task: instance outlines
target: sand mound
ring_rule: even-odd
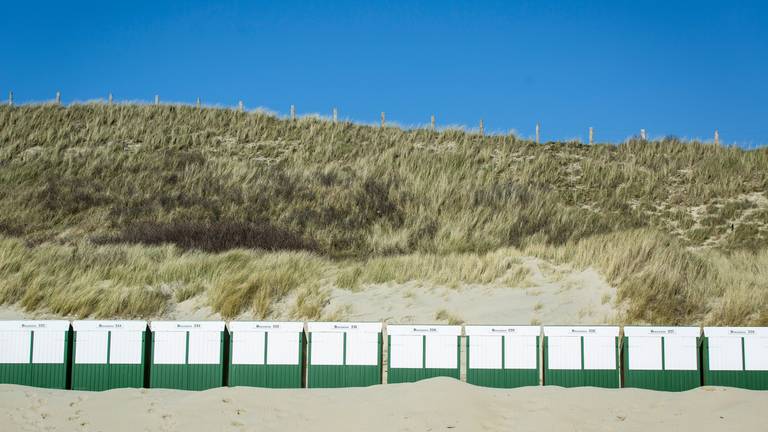
[[[551,387],[537,387],[509,390],[479,388],[450,379],[435,379],[416,383],[345,389],[281,390],[246,388],[220,388],[202,392],[189,392],[169,390],[124,389],[98,393],[49,390],[7,385],[0,386],[0,424],[5,432],[38,430],[137,431],[282,431],[291,430],[314,431],[517,431],[604,430],[647,431],[657,427],[663,430],[762,430],[765,426],[764,406],[768,406],[768,392],[706,387],[682,393],[668,393],[629,389],[611,390],[590,388],[566,389]]]

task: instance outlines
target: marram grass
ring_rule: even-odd
[[[106,105],[97,103],[64,107],[52,105],[0,107],[0,277],[0,302],[80,316],[150,316],[162,313],[169,303],[204,294],[213,309],[229,317],[248,311],[268,317],[276,300],[299,291],[295,315],[322,314],[323,288],[335,285],[355,290],[368,283],[423,280],[452,286],[467,283],[514,285],[526,277],[515,259],[522,253],[598,269],[617,288],[629,320],[669,322],[765,323],[768,233],[768,149],[748,151],[674,139],[588,146],[573,142],[540,145],[512,136],[485,136],[453,130],[382,128],[308,118],[291,121],[264,114],[180,106]]]

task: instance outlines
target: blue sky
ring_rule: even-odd
[[[543,140],[587,138],[588,127],[594,126],[598,141],[619,141],[645,128],[652,137],[667,135],[710,139],[717,127],[724,142],[748,146],[768,144],[768,2],[760,1],[421,1],[283,1],[202,2],[192,1],[4,2],[0,35],[0,88],[3,100],[12,89],[18,102],[48,100],[60,89],[65,102],[103,98],[111,91],[117,100],[151,100],[156,93],[164,100],[192,103],[199,95],[205,103],[235,106],[241,98],[248,108],[263,107],[285,114],[294,103],[299,113],[329,113],[335,105],[343,118],[366,122],[376,122],[384,110],[388,119],[407,126],[427,123],[434,112],[439,125],[466,125],[474,128],[482,117],[487,130],[532,136],[536,121],[541,122]]]

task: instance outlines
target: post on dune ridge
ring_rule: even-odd
[[[9,91],[8,101],[8,105],[11,106],[13,106],[14,101],[13,100],[13,91]]]
[[[538,122],[536,123],[535,134],[536,144],[540,144],[540,123]]]
[[[159,95],[155,95],[155,101],[154,103],[156,106],[160,104],[160,100]]]
[[[435,130],[435,114],[431,115],[431,129],[434,130]]]
[[[113,103],[113,96],[111,92],[108,95],[108,104],[110,107]]]
[[[480,119],[479,126],[479,132],[481,136],[484,136],[484,123],[482,119]]]
[[[591,146],[594,142],[594,132],[593,127],[589,127],[589,143]]]
[[[290,108],[290,119],[293,120],[291,121],[296,120],[296,112],[295,105],[291,105]]]
[[[62,104],[61,103],[61,92],[59,91],[57,91],[55,97],[55,103],[58,105]]]
[[[385,112],[381,112],[381,126],[382,128],[385,127],[386,119]]]
[[[338,112],[336,108],[334,106],[332,115],[333,121],[333,123],[337,123]]]
[[[714,143],[715,145],[719,145],[720,141],[719,132],[717,129],[715,129],[714,134]]]

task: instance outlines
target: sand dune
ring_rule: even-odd
[[[181,431],[188,432],[231,431],[415,431],[607,431],[692,430],[701,431],[746,430],[764,430],[766,426],[765,408],[768,404],[768,393],[726,388],[706,387],[683,393],[666,393],[631,389],[611,390],[590,388],[568,389],[545,387],[502,390],[480,388],[446,378],[429,380],[414,384],[385,385],[366,388],[310,390],[278,390],[247,388],[222,388],[201,392],[187,392],[171,390],[122,389],[99,393],[48,390],[8,385],[0,385],[0,429],[5,432],[26,431]]]

